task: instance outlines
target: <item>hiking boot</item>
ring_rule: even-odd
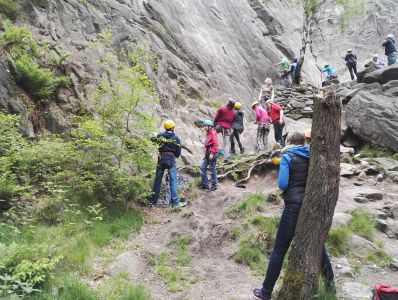
[[[212,187],[211,185],[210,191],[217,191],[218,189],[218,187],[214,185]]]
[[[253,294],[256,299],[267,300],[272,300],[270,296],[266,296],[261,294],[261,289],[256,288],[253,290]]]
[[[198,189],[203,190],[208,190],[209,189],[208,186],[200,185],[198,188]]]
[[[241,150],[240,148],[240,153],[243,154],[244,154],[244,148],[243,146]]]
[[[179,202],[177,205],[173,205],[172,208],[173,209],[178,209],[186,206],[187,204],[187,202],[183,201]]]

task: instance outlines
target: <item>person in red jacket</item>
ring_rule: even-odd
[[[208,166],[211,173],[211,186],[210,191],[217,191],[217,171],[216,166],[218,153],[219,149],[218,144],[218,136],[216,131],[213,127],[214,125],[211,120],[205,120],[201,122],[206,133],[206,137],[204,145],[205,145],[205,156],[202,163],[200,167],[201,179],[201,184],[199,188],[209,190],[207,172],[207,168]]]
[[[214,125],[217,131],[222,133],[223,139],[224,162],[226,162],[228,158],[229,154],[230,142],[230,136],[233,132],[232,125],[235,119],[236,115],[234,109],[235,101],[230,100],[227,105],[218,109],[216,115],[214,119]]]
[[[271,123],[273,124],[274,130],[275,141],[280,144],[282,144],[282,135],[283,127],[285,126],[284,119],[283,110],[281,106],[270,101],[266,101],[267,112],[268,114],[271,119]]]

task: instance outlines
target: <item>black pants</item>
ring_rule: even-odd
[[[274,130],[274,134],[275,140],[276,142],[281,144],[281,143],[283,128],[285,124],[281,124],[278,122],[273,124]]]
[[[352,80],[354,80],[354,73],[357,78],[357,68],[356,64],[354,65],[349,65],[347,66],[350,73],[351,79]]]
[[[234,139],[236,138],[240,151],[240,153],[242,153],[244,152],[244,148],[240,140],[240,133],[236,130],[234,128],[233,132],[230,137],[231,148],[231,151],[235,151],[235,143]]]

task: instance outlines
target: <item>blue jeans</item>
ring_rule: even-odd
[[[285,255],[289,248],[295,233],[296,225],[301,205],[293,204],[286,204],[281,217],[274,246],[270,258],[265,278],[261,292],[263,296],[271,296],[273,289],[278,278],[279,277]],[[325,247],[323,247],[322,268],[322,274],[325,278],[328,286],[332,288],[334,277],[333,270],[327,253]]]
[[[388,66],[395,64],[397,57],[397,53],[396,51],[391,53],[387,56],[388,62]]]
[[[177,172],[175,163],[163,163],[159,162],[156,171],[156,176],[154,184],[151,202],[152,206],[157,204],[160,192],[161,184],[165,169],[166,170],[167,169],[169,177],[170,188],[171,194],[171,205],[174,206],[179,204],[179,200],[177,190]]]
[[[208,185],[207,168],[208,166],[211,173],[211,182],[212,186],[217,186],[217,171],[216,166],[217,158],[218,154],[215,154],[212,160],[210,160],[206,157],[204,158],[200,167],[201,181],[201,186],[207,187]]]

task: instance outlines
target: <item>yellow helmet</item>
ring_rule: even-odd
[[[280,165],[281,158],[279,157],[275,157],[273,158],[272,159],[272,164],[276,165]]]
[[[252,104],[251,108],[252,106],[252,110],[253,109],[255,105],[259,104],[259,102],[258,101],[254,101]]]
[[[238,110],[240,110],[242,106],[243,105],[239,102],[235,102],[234,108]]]
[[[164,123],[164,127],[166,130],[170,130],[174,128],[175,126],[175,122],[171,120],[166,120]]]

